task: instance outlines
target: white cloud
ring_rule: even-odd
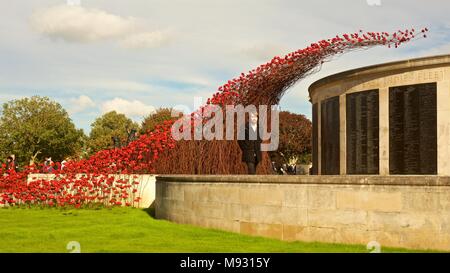
[[[155,111],[155,107],[145,104],[140,101],[136,100],[128,100],[120,98],[115,98],[111,100],[102,103],[101,108],[102,113],[106,113],[111,111],[115,111],[132,117],[142,117],[147,115]]]
[[[153,32],[145,32],[133,34],[123,39],[120,43],[122,47],[134,49],[149,48],[153,48],[158,47],[169,44],[171,40],[169,36],[166,32],[158,31]]]
[[[70,104],[69,113],[72,114],[78,113],[90,108],[95,107],[96,105],[93,100],[89,97],[85,95],[82,95],[77,98],[73,98],[69,100],[70,102]]]
[[[55,39],[61,39],[68,42],[76,42],[80,43],[104,41],[107,40],[118,40],[121,46],[132,49],[139,48],[153,48],[168,44],[169,40],[169,36],[167,32],[159,31],[150,32],[145,30],[139,19],[131,17],[124,17],[109,13],[99,9],[89,9],[81,6],[73,5],[61,5],[45,9],[41,9],[33,13],[30,20],[31,25],[34,30],[42,34]]]
[[[88,9],[81,6],[76,6],[62,5],[39,10],[32,15],[31,20],[31,24],[34,29],[40,33],[56,38],[71,42],[91,42],[120,37],[127,35],[136,28],[136,19],[132,18],[125,18],[96,9]]]

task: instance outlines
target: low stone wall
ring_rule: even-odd
[[[450,177],[426,176],[236,176],[158,176],[156,183],[156,217],[180,223],[225,230],[239,233],[262,236],[291,241],[314,241],[335,243],[366,244],[374,240],[384,246],[420,249],[450,250]]]
[[[138,191],[136,197],[141,197],[138,207],[141,208],[148,208],[154,205],[155,197],[155,187],[156,175],[108,175],[113,176],[117,179],[128,179],[139,182]],[[30,174],[28,177],[28,182],[35,180],[50,180],[55,178],[55,174]],[[139,178],[135,179],[132,177],[136,176]]]

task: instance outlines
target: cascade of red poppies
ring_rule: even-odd
[[[6,166],[0,167],[0,204],[5,205],[72,206],[77,207],[101,205],[121,205],[134,206],[139,200],[137,194],[138,178],[135,174],[149,173],[168,174],[240,174],[245,172],[245,165],[240,162],[240,150],[236,141],[175,141],[170,134],[173,121],[165,121],[152,132],[142,135],[126,147],[103,150],[86,159],[68,162],[63,170],[54,171],[53,177],[45,179],[33,179],[33,174],[40,173],[38,169],[32,166],[19,173],[7,170]],[[390,34],[386,32],[374,32],[346,34],[312,44],[306,48],[297,50],[282,57],[275,57],[269,62],[260,66],[229,81],[218,89],[205,105],[195,112],[202,111],[210,105],[218,105],[222,107],[229,105],[277,105],[288,88],[298,81],[320,69],[321,65],[333,56],[354,50],[365,49],[382,45],[395,48],[404,43],[420,37],[426,37],[427,27],[417,32],[413,29],[400,31]],[[266,153],[257,171],[262,174],[270,172],[270,161]]]

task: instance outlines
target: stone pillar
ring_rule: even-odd
[[[450,164],[449,160],[450,152],[450,83],[449,79],[444,81],[438,81],[437,84],[437,148],[438,146],[437,155],[438,175],[443,175],[447,176],[450,175]]]
[[[317,143],[317,155],[318,159],[317,164],[318,162],[317,171],[317,175],[321,175],[321,133],[321,101],[318,101],[317,104],[317,138],[318,136]]]
[[[380,175],[389,175],[389,87],[379,88],[379,169]]]
[[[340,123],[340,127],[339,131],[340,137],[340,175],[345,175],[347,174],[346,167],[346,161],[347,157],[346,148],[346,94],[342,94],[339,99]]]

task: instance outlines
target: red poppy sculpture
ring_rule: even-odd
[[[166,121],[156,127],[154,131],[144,134],[124,148],[103,150],[87,159],[65,163],[64,171],[58,170],[44,179],[32,176],[39,172],[32,166],[18,173],[4,166],[0,167],[0,205],[7,206],[17,205],[22,206],[64,207],[68,206],[76,208],[98,206],[136,206],[140,201],[138,194],[139,178],[137,174],[147,173],[162,174],[243,174],[246,170],[245,164],[240,162],[241,154],[237,141],[215,140],[187,140],[175,141],[171,134],[173,121]],[[319,70],[323,63],[336,55],[356,50],[366,49],[377,46],[397,47],[402,44],[421,37],[426,37],[427,27],[417,32],[413,29],[395,32],[391,34],[384,32],[374,32],[346,34],[312,44],[306,48],[297,50],[282,57],[274,57],[271,61],[235,78],[218,88],[217,92],[197,111],[203,111],[210,105],[217,105],[221,107],[228,105],[277,105],[288,88],[301,79]],[[263,161],[258,167],[258,174],[266,174],[271,172],[270,161],[267,154],[263,154]]]

